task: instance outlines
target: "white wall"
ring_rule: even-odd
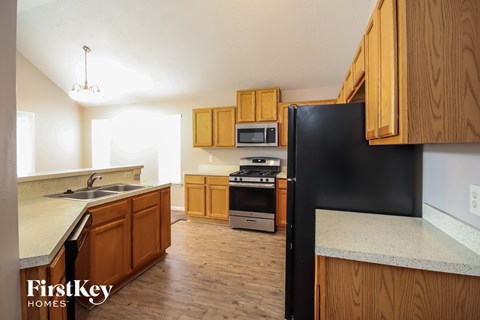
[[[282,165],[286,165],[286,148],[250,148],[230,149],[192,148],[192,109],[197,108],[227,106],[236,106],[236,92],[228,92],[221,95],[178,101],[145,103],[132,105],[119,105],[100,107],[87,107],[82,109],[83,114],[84,142],[84,162],[88,167],[91,162],[91,119],[117,119],[121,117],[128,118],[131,124],[136,119],[140,119],[156,114],[164,115],[175,114],[182,114],[181,140],[182,144],[181,154],[182,158],[182,171],[195,170],[201,165],[238,165],[240,157],[255,156],[269,156],[282,158]],[[112,149],[112,165],[124,165],[143,164],[145,167],[142,173],[142,179],[153,179],[157,178],[158,171],[156,150],[152,144],[143,146],[134,153],[124,152],[118,149]],[[323,88],[282,91],[282,101],[293,101],[327,99],[336,97],[338,88],[334,87]],[[184,202],[183,195],[183,187],[176,186],[172,187],[172,205],[182,207]],[[131,129],[134,125],[129,126],[127,121],[124,129]],[[209,156],[213,156],[213,163],[209,163]]]
[[[469,213],[469,184],[480,185],[480,143],[468,143],[463,144],[450,144],[424,145],[424,161],[423,192],[424,202],[453,216],[479,229],[480,229],[480,217]]]
[[[35,113],[35,172],[40,172],[82,168],[81,157],[82,146],[81,139],[81,107],[75,102],[21,54],[17,52],[16,58],[17,70],[17,110]]]
[[[0,241],[0,318],[5,319],[20,319],[20,300],[19,267],[18,219],[16,173],[16,125],[15,63],[16,41],[16,0],[1,0],[0,5],[0,124]]]

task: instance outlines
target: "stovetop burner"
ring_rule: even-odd
[[[243,169],[241,170],[230,174],[230,176],[236,177],[234,176],[251,177],[269,177],[273,178],[274,177],[279,173],[278,171],[268,170],[251,170]]]

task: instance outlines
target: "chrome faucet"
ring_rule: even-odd
[[[94,176],[98,173],[94,173],[88,178],[87,183],[87,190],[91,190],[93,187],[93,183],[98,179],[102,180],[102,176]]]

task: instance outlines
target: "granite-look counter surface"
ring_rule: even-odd
[[[136,182],[133,184],[140,184],[148,186],[140,189],[115,194],[108,196],[90,200],[81,200],[61,199],[44,197],[19,201],[19,243],[20,269],[29,268],[49,264],[53,259],[86,210],[90,207],[148,192],[154,191],[162,188],[170,186],[170,183],[151,181],[145,182]]]
[[[326,210],[317,209],[316,214],[316,230],[315,251],[317,255],[388,265],[426,270],[467,275],[480,276],[480,256],[422,218],[402,217],[383,215]]]
[[[276,177],[276,178],[281,179],[286,179],[287,177],[287,172],[285,171],[281,171]]]

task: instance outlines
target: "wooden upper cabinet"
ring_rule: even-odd
[[[354,87],[358,86],[361,81],[364,77],[365,73],[365,61],[364,38],[363,36],[355,54],[352,66],[353,81]]]
[[[379,92],[378,88],[379,82],[378,72],[379,68],[379,55],[378,36],[377,15],[374,13],[367,27],[365,35],[365,43],[366,57],[365,61],[366,65],[366,77],[365,86],[366,92],[365,96],[366,100],[366,112],[365,116],[366,122],[366,139],[368,140],[373,139],[378,137],[377,127],[378,101]]]
[[[348,101],[350,97],[353,93],[354,92],[354,88],[352,71],[351,67],[347,73],[347,75],[344,84],[344,90],[345,99]]]
[[[213,123],[212,108],[204,108],[202,109],[192,109],[193,131],[193,147],[209,147],[213,146]]]
[[[277,121],[277,108],[279,100],[279,88],[273,88],[271,89],[261,89],[256,91],[256,122],[271,121]]]
[[[256,118],[255,105],[255,101],[256,97],[255,90],[242,90],[237,92],[237,123],[246,122],[255,122]]]
[[[214,145],[217,147],[235,147],[235,107],[226,107],[222,108],[213,108],[214,130]]]
[[[211,108],[193,109],[193,147],[235,147],[235,107],[220,107],[218,108]]]
[[[377,7],[379,34],[379,53],[380,91],[379,98],[378,137],[388,137],[398,134],[398,99],[397,95],[398,91],[397,84],[397,23],[396,0],[380,0]]]
[[[280,96],[280,90],[277,88],[269,88],[267,89],[245,90],[237,91],[237,123],[250,122],[273,122],[277,121],[277,109]]]

